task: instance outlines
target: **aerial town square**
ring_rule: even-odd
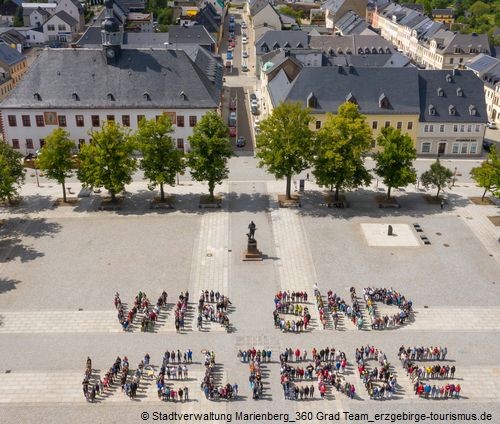
[[[132,0],[25,2],[4,0],[0,6],[0,245],[0,423],[281,423],[288,422],[333,423],[500,423],[500,130],[500,38],[498,1],[428,1],[400,4],[387,0],[338,0],[314,1]]]

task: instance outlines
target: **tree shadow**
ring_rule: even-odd
[[[301,206],[299,213],[304,216],[344,219],[348,220],[355,217],[368,217],[372,218],[395,217],[406,217],[421,218],[425,216],[438,214],[466,206],[470,201],[466,198],[453,193],[447,193],[447,201],[443,210],[439,204],[428,203],[425,199],[426,191],[414,192],[407,192],[403,189],[399,190],[394,190],[394,196],[397,200],[400,206],[399,208],[379,208],[375,196],[385,192],[385,189],[381,191],[360,188],[352,192],[345,193],[346,199],[349,204],[349,208],[329,208],[326,204],[324,197],[325,191],[316,190],[306,191],[301,195]]]
[[[25,238],[30,237],[35,238],[39,238],[47,236],[53,237],[54,234],[60,231],[60,224],[53,222],[49,222],[43,218],[32,219],[20,218],[10,218],[5,220],[3,224],[0,228],[0,262],[6,262],[18,258],[23,262],[31,261],[39,257],[44,256],[44,253],[38,251],[25,242]]]
[[[229,204],[228,208],[230,212],[243,212],[250,213],[267,212],[269,207],[269,197],[267,194],[255,193],[250,194],[244,193],[237,193],[233,191],[228,194],[228,200]]]
[[[52,209],[54,202],[54,198],[50,196],[44,196],[37,194],[35,195],[28,195],[22,196],[21,201],[19,204],[6,207],[6,209],[14,213],[29,213],[42,211]]]
[[[15,280],[4,278],[0,278],[0,294],[16,289],[18,287],[16,287],[20,282],[19,280]]]

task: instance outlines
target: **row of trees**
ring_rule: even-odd
[[[369,185],[372,177],[364,164],[364,158],[371,149],[372,132],[364,116],[360,114],[357,105],[347,102],[340,106],[336,115],[329,114],[321,129],[314,133],[309,127],[312,117],[309,111],[298,103],[284,103],[274,109],[272,114],[260,124],[261,131],[257,138],[258,155],[260,164],[279,179],[286,178],[286,196],[291,199],[291,183],[292,177],[311,167],[318,185],[334,190],[334,198],[337,202],[341,191]],[[412,163],[416,158],[416,152],[411,137],[392,127],[383,128],[376,141],[381,148],[374,156],[376,165],[374,170],[388,188],[387,199],[391,197],[391,188],[402,187],[416,182],[417,175]],[[493,149],[488,161],[472,171],[472,176],[479,185],[494,194],[500,189],[500,164]],[[424,187],[437,187],[437,198],[442,188],[452,182],[453,174],[451,170],[441,165],[438,159],[420,178]]]
[[[162,116],[155,120],[142,120],[136,133],[130,134],[121,126],[112,122],[105,123],[101,130],[93,132],[91,142],[82,146],[78,156],[74,156],[76,146],[69,133],[61,128],[55,129],[48,137],[36,160],[36,166],[45,172],[48,178],[56,181],[62,185],[63,201],[67,202],[65,184],[66,179],[73,175],[76,167],[76,175],[85,188],[104,188],[109,191],[112,200],[116,200],[116,194],[122,191],[132,180],[132,176],[138,167],[144,171],[144,175],[149,181],[148,187],[152,190],[159,185],[161,202],[165,200],[164,185],[175,185],[176,175],[183,172],[189,166],[192,178],[197,181],[207,181],[212,200],[215,186],[228,176],[227,160],[232,156],[227,127],[220,116],[214,112],[208,112],[198,123],[189,139],[191,146],[191,152],[185,156],[182,152],[175,148],[172,136],[173,130],[172,123],[168,117]],[[24,170],[21,162],[22,156],[4,143],[0,143],[0,198],[11,201],[24,181]],[[134,158],[137,152],[142,156],[139,162]]]
[[[143,170],[151,191],[159,185],[161,202],[165,200],[164,185],[175,185],[176,176],[188,167],[193,180],[208,182],[210,198],[214,199],[214,187],[229,175],[227,161],[232,155],[227,126],[217,112],[209,112],[199,121],[190,137],[191,152],[186,155],[175,148],[172,136],[173,128],[169,118],[162,116],[155,120],[141,122],[138,130],[131,134],[117,124],[110,122],[105,124],[101,130],[93,132],[91,143],[82,146],[79,155],[74,157],[75,143],[62,128],[55,129],[48,137],[36,160],[37,167],[45,172],[48,178],[55,180],[62,185],[64,202],[66,199],[65,182],[75,171],[84,187],[107,189],[113,200],[132,180],[132,175],[138,167]],[[260,123],[261,131],[257,138],[259,166],[264,167],[277,178],[286,180],[286,197],[291,198],[292,177],[311,167],[318,184],[334,192],[334,200],[339,201],[340,192],[371,184],[372,175],[365,167],[364,158],[371,149],[372,131],[355,104],[347,102],[340,106],[336,115],[329,114],[321,129],[314,133],[309,127],[312,117],[309,110],[296,103],[284,103],[274,109],[271,115]],[[416,183],[417,175],[413,165],[416,155],[412,139],[397,129],[387,126],[376,139],[381,150],[374,155],[376,165],[374,170],[388,188],[387,197],[391,197],[391,189]],[[22,155],[4,143],[0,143],[0,199],[11,201],[24,181],[24,170],[21,163]],[[500,196],[500,161],[493,148],[486,162],[471,171],[472,178],[487,192]],[[443,187],[450,184],[454,174],[437,160],[420,178],[424,187],[437,187],[437,198]],[[138,161],[134,158],[137,151],[142,158]]]

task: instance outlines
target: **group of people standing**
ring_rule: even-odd
[[[209,292],[208,290],[201,291],[198,303],[198,311],[197,326],[200,331],[203,327],[203,317],[206,321],[217,322],[229,331],[230,324],[228,314],[228,308],[231,303],[228,297],[212,290]]]
[[[145,293],[144,294],[141,290],[135,297],[133,306],[126,315],[124,305],[123,305],[118,292],[115,293],[114,304],[118,312],[118,319],[124,331],[129,330],[137,314],[140,314],[141,320],[141,331],[145,332],[154,330],[154,326],[161,312],[162,308],[166,306],[168,295],[164,290],[156,302],[156,306],[153,306]]]
[[[293,332],[298,333],[306,330],[311,320],[311,317],[308,306],[301,305],[307,302],[308,296],[306,292],[299,292],[279,291],[274,298],[275,309],[273,312],[273,317],[275,328],[279,328],[282,332]],[[290,314],[296,316],[298,319],[286,319],[279,314]]]
[[[395,373],[391,372],[389,363],[385,354],[373,346],[366,345],[356,349],[355,354],[359,376],[362,380],[365,387],[371,399],[390,399],[396,393],[397,385],[397,381]],[[379,363],[374,369],[369,369],[368,360],[375,360]]]
[[[412,312],[412,301],[406,299],[402,294],[391,288],[375,288],[369,287],[363,289],[364,298],[369,315],[372,322],[372,329],[383,329],[391,327],[395,327],[403,324],[410,316]],[[398,313],[383,316],[379,316],[376,311],[375,304],[378,301],[388,305],[395,305],[400,309]]]
[[[188,307],[189,295],[189,291],[184,292],[186,293],[182,292],[180,294],[174,310],[175,328],[177,333],[184,329],[185,323],[185,318]]]

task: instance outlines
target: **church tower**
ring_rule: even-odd
[[[113,7],[113,0],[105,0],[105,18],[102,22],[101,27],[101,33],[103,50],[108,64],[115,64],[120,53],[122,35],[118,21],[114,16]]]

